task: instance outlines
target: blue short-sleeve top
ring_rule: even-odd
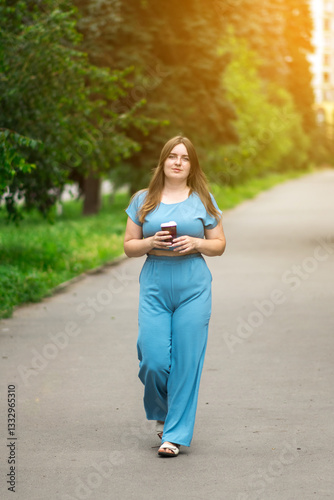
[[[174,220],[177,224],[177,236],[189,235],[193,237],[204,238],[204,228],[208,229],[212,229],[217,226],[218,222],[214,217],[207,212],[205,207],[197,193],[192,192],[186,200],[178,203],[166,204],[162,202],[152,211],[146,215],[144,223],[141,223],[138,218],[138,213],[147,195],[147,190],[143,190],[136,193],[126,210],[126,212],[133,222],[142,227],[144,238],[152,236],[157,232],[161,230],[161,224]],[[216,207],[220,214],[222,213],[217,204],[212,194],[210,193],[211,198],[215,207]]]

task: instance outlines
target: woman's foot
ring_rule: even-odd
[[[168,442],[164,442],[159,449],[158,454],[159,455],[165,457],[174,457],[178,455],[180,450],[180,445],[173,443]]]

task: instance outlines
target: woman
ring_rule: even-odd
[[[163,440],[158,452],[159,456],[176,457],[179,453],[180,445],[190,446],[194,426],[200,380],[207,341],[208,326],[211,313],[211,274],[202,255],[211,256],[222,255],[226,244],[221,219],[221,212],[208,190],[206,178],[200,167],[195,149],[188,138],[177,136],[168,141],[162,149],[159,162],[148,188],[135,194],[126,211],[128,218],[123,249],[128,257],[148,255],[140,275],[138,354],[140,364],[139,377],[144,385],[144,403],[147,419],[157,421],[158,436]],[[177,224],[177,237],[173,239],[169,232],[160,230],[161,224],[174,220]]]

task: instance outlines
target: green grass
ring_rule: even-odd
[[[104,199],[103,208],[98,216],[81,217],[81,202],[72,201],[64,204],[64,212],[53,225],[45,221],[36,213],[29,215],[18,226],[6,224],[4,216],[0,217],[0,317],[10,317],[14,306],[27,302],[36,302],[49,295],[55,286],[74,277],[85,271],[105,263],[122,254],[123,250],[123,236],[127,217],[124,211],[128,203],[129,197],[125,194],[117,194],[113,205],[108,204],[108,198]]]
[[[0,318],[10,317],[14,307],[23,303],[40,301],[44,297],[52,294],[54,287],[88,270],[108,262],[123,253],[123,239],[127,216],[124,211],[129,201],[129,195],[117,193],[113,205],[109,203],[108,197],[104,198],[102,211],[97,216],[81,217],[81,201],[65,202],[62,216],[57,217],[55,224],[49,224],[36,213],[28,214],[18,227],[6,224],[4,212],[0,212]],[[273,186],[278,183],[303,174],[294,172],[272,175],[259,179],[253,179],[244,184],[232,188],[213,185],[211,189],[217,200],[218,204],[222,210],[230,209],[246,199],[252,198],[260,192]]]
[[[274,173],[264,177],[256,178],[250,180],[242,184],[233,187],[225,186],[211,185],[211,190],[221,210],[231,209],[247,199],[252,199],[261,192],[287,180],[296,178],[305,175],[306,171],[291,171],[283,174],[279,173]],[[308,172],[312,171],[311,167]]]

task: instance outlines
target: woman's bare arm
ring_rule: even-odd
[[[188,236],[182,236],[177,238],[173,240],[173,248],[175,252],[182,254],[195,250],[207,256],[215,256],[222,255],[225,249],[226,245],[226,239],[224,233],[223,227],[221,221],[215,228],[211,229],[205,229],[205,239],[200,238],[196,238]]]
[[[124,241],[124,251],[128,257],[139,257],[144,255],[154,248],[157,248],[165,250],[171,245],[170,241],[171,237],[168,231],[160,231],[156,233],[152,237],[143,238],[142,227],[133,222],[129,216],[128,218]]]

